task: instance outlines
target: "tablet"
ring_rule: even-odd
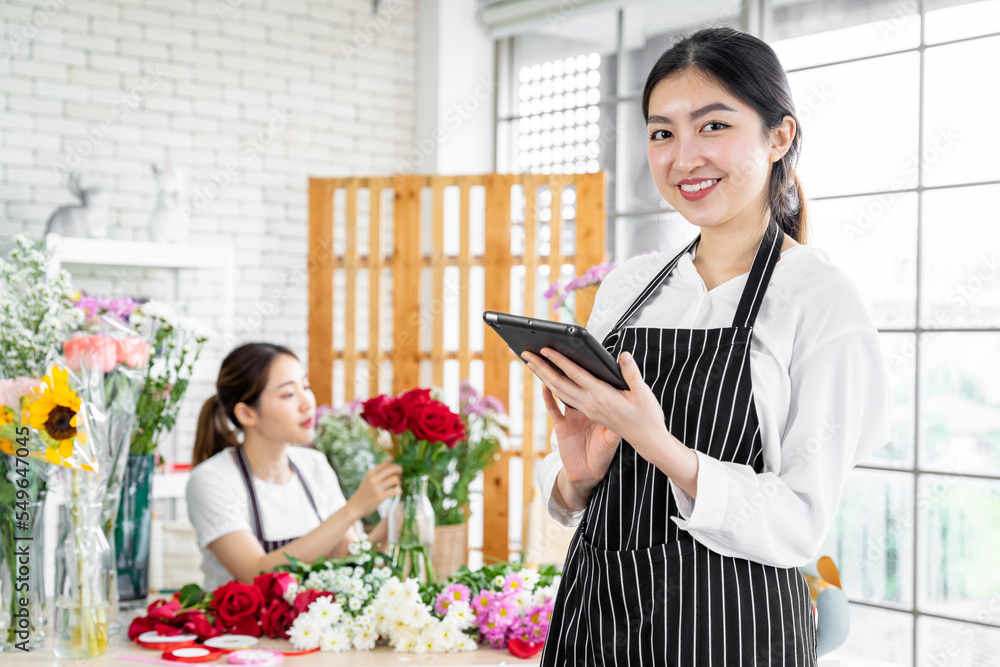
[[[628,390],[629,386],[622,375],[618,364],[608,351],[584,327],[553,321],[526,317],[502,312],[484,311],[483,318],[507,343],[510,349],[523,361],[527,363],[520,355],[526,350],[544,359],[539,353],[541,349],[546,347],[556,350],[596,377],[621,390]],[[550,361],[545,359],[554,369],[565,376],[564,372]]]

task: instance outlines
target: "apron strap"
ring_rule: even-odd
[[[240,469],[243,480],[247,490],[256,537],[261,544],[265,545],[265,540],[263,535],[262,524],[258,506],[257,499],[248,463],[245,457],[242,446],[236,446],[237,464]]]
[[[737,309],[732,326],[739,327],[752,328],[761,305],[772,273],[779,258],[784,240],[784,233],[772,217],[758,247],[757,252]]]
[[[261,544],[265,546],[267,552],[266,545],[275,543],[266,541],[263,535],[262,522],[255,490],[248,462],[245,457],[242,446],[236,447],[237,461],[245,485],[247,489],[256,537]],[[303,476],[297,466],[289,459],[289,465],[301,484],[311,506],[320,522],[322,520],[313,496]]]
[[[656,290],[663,281],[676,265],[682,256],[690,251],[701,238],[700,232],[696,238],[692,240],[686,248],[679,253],[664,267],[657,274],[647,285],[632,303],[607,335],[602,343],[606,348],[608,340],[643,306],[645,302]]]

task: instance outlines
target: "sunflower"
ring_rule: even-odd
[[[74,439],[85,442],[83,433],[77,433],[78,415],[82,401],[68,385],[68,371],[54,366],[51,376],[44,376],[42,380],[44,384],[42,391],[26,408],[27,422],[30,426],[45,433],[55,444],[46,448],[45,458],[53,464],[61,464],[73,454]]]

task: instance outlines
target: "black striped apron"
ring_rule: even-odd
[[[252,520],[256,537],[264,549],[265,553],[269,553],[288,544],[302,536],[281,540],[266,540],[264,536],[262,522],[250,468],[241,445],[236,448],[236,459],[247,490]],[[289,458],[289,464],[294,474],[302,485],[306,495],[318,519],[323,522],[310,490],[296,465]]]
[[[622,440],[605,478],[596,487],[570,544],[541,661],[542,666],[583,665],[708,667],[736,665],[810,667],[818,664],[813,606],[806,582],[798,568],[780,568],[741,558],[724,556],[710,550],[669,519],[680,515],[665,475]],[[706,329],[623,328],[701,235],[664,267],[633,302],[602,343],[616,360],[624,349],[631,353],[653,393],[659,396],[668,430],[684,444],[722,461],[749,465],[758,474],[764,471],[759,424],[754,405],[750,367],[750,343],[753,325],[785,236],[773,220],[760,243],[731,328]]]

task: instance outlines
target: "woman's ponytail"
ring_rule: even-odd
[[[192,468],[231,446],[239,446],[240,442],[235,432],[242,428],[234,411],[239,402],[255,408],[267,383],[271,363],[278,356],[283,354],[298,358],[288,347],[269,343],[247,343],[232,350],[222,362],[216,384],[217,394],[205,401],[200,412],[192,458]]]
[[[238,446],[239,443],[217,395],[213,395],[203,403],[199,416],[192,458],[192,467],[196,466],[229,446]]]

